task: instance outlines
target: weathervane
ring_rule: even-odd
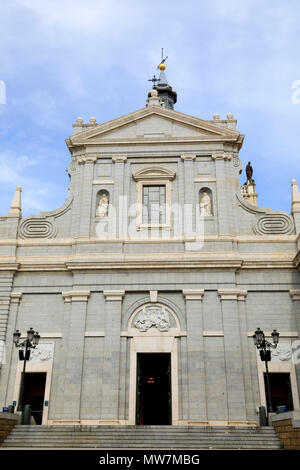
[[[163,56],[163,47],[162,49],[162,57],[161,61],[157,67],[157,69],[161,70],[165,70],[165,62],[168,57],[167,55],[164,59]]]
[[[163,71],[165,70],[166,66],[165,67],[165,62],[168,57],[167,55],[164,59],[163,54],[163,47],[161,50],[161,61],[157,67],[158,70]],[[157,78],[154,74],[153,77],[150,79],[147,80],[153,83],[153,88],[157,87],[156,86],[156,82],[159,82],[160,78]]]

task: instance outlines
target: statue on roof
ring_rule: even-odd
[[[253,183],[255,181],[252,179],[253,173],[253,169],[251,165],[251,161],[250,163],[249,161],[246,167],[246,171],[245,169],[247,178],[247,184]]]

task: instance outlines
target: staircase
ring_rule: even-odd
[[[2,447],[9,448],[42,448],[46,449],[61,448],[112,449],[167,449],[171,450],[206,449],[281,449],[280,441],[272,427],[217,427],[183,426],[78,426],[37,426],[16,425],[11,432],[2,443]]]

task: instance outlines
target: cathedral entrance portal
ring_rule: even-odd
[[[136,412],[136,424],[145,425],[170,425],[172,422],[171,384],[171,353],[137,353],[137,389]]]

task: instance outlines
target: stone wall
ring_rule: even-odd
[[[294,450],[300,450],[300,412],[288,412],[277,415],[272,418],[272,423],[285,449]]]
[[[17,423],[19,419],[19,416],[9,413],[2,413],[1,411],[0,416],[0,446],[5,439],[10,432]]]

